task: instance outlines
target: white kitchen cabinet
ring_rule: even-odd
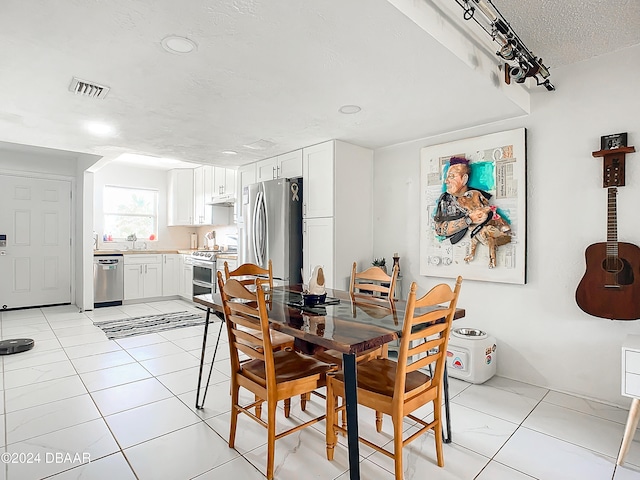
[[[242,216],[243,197],[244,187],[257,183],[257,175],[256,177],[257,168],[256,163],[250,163],[252,164],[245,165],[239,168],[237,172],[237,187],[238,189],[236,197],[235,209],[237,222],[241,224],[245,222]]]
[[[167,222],[167,226],[194,225],[194,169],[174,169],[168,171],[168,202],[167,209],[168,215]]]
[[[333,217],[320,217],[318,218],[308,218],[303,220],[303,264],[305,272],[304,282],[307,283],[313,269],[317,265],[322,266],[325,279],[325,285],[330,288],[335,284],[333,263],[334,259],[334,243],[333,238],[334,230]]]
[[[331,141],[303,149],[303,175],[304,179],[303,188],[304,195],[303,210],[303,215],[310,218],[319,217],[333,217],[334,209],[334,142]]]
[[[194,225],[201,225],[210,224],[207,218],[206,198],[205,197],[205,167],[202,166],[194,169],[194,186],[193,190],[194,194]]]
[[[185,257],[188,257],[188,255],[183,255],[183,259],[180,274],[180,296],[187,300],[191,301],[193,296],[193,265],[185,261]]]
[[[281,178],[288,178],[299,177],[303,175],[303,150],[297,150],[288,153],[256,162],[256,177],[257,182],[266,181]]]
[[[232,198],[235,196],[236,184],[236,170],[217,166],[215,165],[213,175],[213,184],[211,201],[215,202],[218,198]]]
[[[163,254],[162,275],[162,296],[174,296],[179,295],[180,291],[179,281],[180,277],[180,260],[182,259],[182,255],[178,254]]]
[[[352,266],[354,260],[361,267],[367,267],[373,259],[373,152],[368,149],[335,140],[309,147],[303,149],[303,243],[304,247],[303,264],[306,282],[316,265],[323,265],[327,288],[347,289]]]
[[[163,285],[162,255],[148,254],[132,255],[124,255],[124,300],[132,300],[146,298],[160,297],[163,293],[162,289]]]
[[[621,377],[621,392],[623,396],[631,397],[633,399],[629,412],[622,442],[617,459],[617,465],[622,465],[633,440],[640,417],[640,335],[632,334],[628,334],[622,346]]]

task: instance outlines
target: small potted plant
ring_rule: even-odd
[[[386,265],[386,260],[383,256],[381,259],[376,258],[372,263],[373,266],[377,266],[381,268],[385,273],[387,272]]]

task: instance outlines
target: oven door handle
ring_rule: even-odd
[[[213,286],[213,284],[196,280],[194,279],[192,283],[195,285],[207,288],[212,288]]]

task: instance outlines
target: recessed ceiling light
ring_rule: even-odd
[[[109,136],[115,134],[115,128],[111,125],[105,123],[99,122],[89,122],[85,124],[85,128],[91,133],[98,136]]]
[[[238,153],[238,152],[231,150],[227,150],[220,152],[225,155],[237,155]]]
[[[197,44],[188,38],[174,35],[170,35],[162,39],[161,43],[163,48],[167,51],[171,53],[178,54],[187,54],[197,49]]]
[[[339,112],[345,114],[355,114],[361,111],[361,107],[360,107],[356,105],[343,105],[343,106],[339,108]]]

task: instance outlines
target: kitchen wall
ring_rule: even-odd
[[[523,118],[413,141],[375,150],[374,190],[381,193],[374,200],[374,252],[389,259],[395,251],[399,253],[405,296],[412,281],[417,282],[421,294],[439,282],[452,280],[419,275],[420,149],[426,146],[521,127],[527,127],[527,177],[528,183],[527,284],[517,285],[472,281],[464,281],[459,303],[466,311],[466,317],[457,325],[484,329],[498,340],[498,375],[627,407],[630,400],[620,395],[621,345],[626,335],[640,333],[640,321],[614,321],[593,317],[581,311],[574,300],[575,290],[585,270],[584,251],[589,244],[606,241],[606,189],[602,188],[602,158],[592,158],[591,153],[600,149],[600,136],[628,131],[628,143],[640,151],[640,128],[638,122],[640,99],[637,89],[640,76],[640,45],[573,65],[552,69],[552,80],[558,91],[548,92],[539,86],[532,91],[532,114]],[[640,153],[626,155],[626,186],[618,190],[618,240],[640,245],[640,224],[637,210],[640,203]],[[459,273],[464,277],[464,264]]]
[[[133,242],[103,242],[102,237],[104,233],[102,211],[103,213],[103,190],[105,185],[110,185],[154,189],[158,191],[158,240],[153,242],[141,239],[139,241],[146,241],[148,249],[189,249],[190,233],[196,230],[196,228],[177,226],[167,227],[167,207],[168,175],[166,170],[150,169],[115,163],[110,163],[94,173],[94,230],[98,233],[99,241],[98,249],[119,249],[125,247],[131,248]]]

